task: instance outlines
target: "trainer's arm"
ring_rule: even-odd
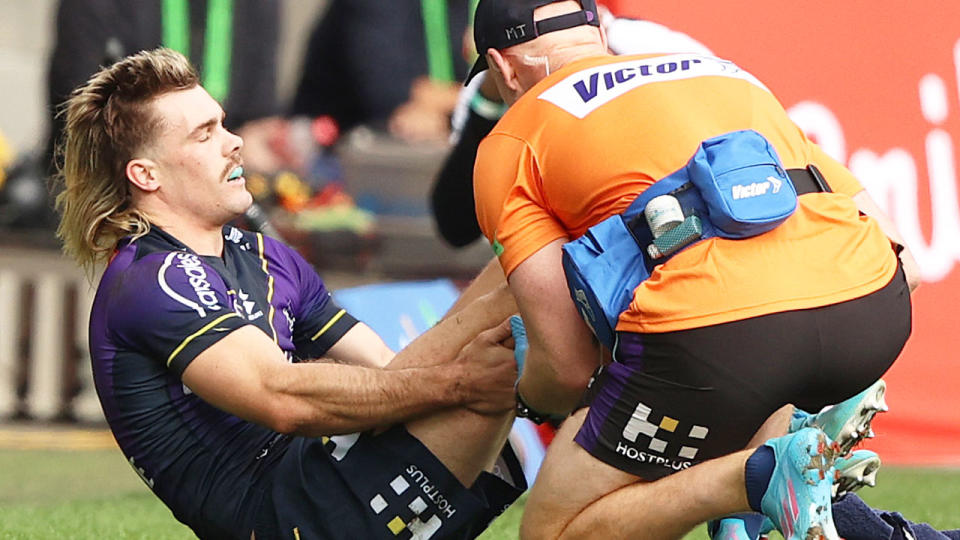
[[[331,363],[289,363],[281,351],[266,334],[250,325],[236,330],[198,355],[183,371],[183,382],[204,400],[241,418],[264,425],[279,432],[313,436],[352,432],[391,425],[443,408],[464,406],[481,413],[499,413],[513,406],[512,385],[516,375],[512,351],[499,343],[505,338],[501,322],[513,312],[511,303],[493,302],[491,294],[468,306],[459,316],[440,323],[398,354],[387,370]]]
[[[561,264],[561,247],[566,240],[556,240],[541,249],[519,265],[507,278],[515,297],[527,330],[529,345],[526,361],[518,389],[527,404],[539,412],[555,414],[567,414],[576,406],[592,374],[600,364],[600,350],[570,297]]]

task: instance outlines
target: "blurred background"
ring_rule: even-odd
[[[474,54],[464,36],[469,24],[471,0],[150,0],[0,0],[0,419],[18,427],[36,422],[101,426],[102,418],[91,382],[86,347],[87,313],[92,295],[88,279],[58,253],[47,183],[56,128],[52,107],[100,65],[140,49],[164,44],[182,50],[199,66],[205,84],[225,105],[231,126],[245,137],[248,186],[259,206],[242,223],[282,237],[314,263],[335,290],[373,284],[439,283],[440,288],[414,292],[434,299],[430,310],[418,304],[418,324],[431,324],[450,297],[491,255],[483,240],[449,243],[438,231],[430,200],[434,182],[451,150],[451,120],[463,98],[460,83]],[[606,3],[618,15],[655,21],[755,74],[778,96],[800,127],[855,173],[896,222],[919,259],[924,283],[914,296],[914,333],[901,360],[888,375],[890,412],[874,422],[879,436],[868,445],[891,463],[960,466],[960,324],[955,306],[960,299],[960,218],[956,153],[960,132],[960,3],[920,0],[911,3],[856,0],[828,5],[775,1],[758,10],[753,2],[685,3],[612,0]],[[618,44],[649,36],[621,31]],[[412,302],[398,292],[397,302]]]

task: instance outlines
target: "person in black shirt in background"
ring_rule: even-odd
[[[279,121],[280,107],[277,96],[277,56],[280,26],[280,2],[249,0],[60,0],[56,12],[55,41],[49,62],[47,85],[51,128],[46,151],[47,158],[53,157],[55,146],[62,137],[64,119],[56,114],[74,88],[84,82],[100,68],[130,54],[164,45],[192,59],[211,95],[231,112],[225,123],[245,139],[244,157],[249,168],[266,173],[273,172],[279,164],[266,144]]]
[[[292,105],[292,115],[315,117],[329,114],[344,132],[360,124],[388,132],[408,142],[444,142],[449,132],[449,117],[455,104],[460,82],[466,75],[468,66],[461,53],[461,37],[468,24],[469,0],[409,0],[395,1],[373,0],[332,0],[310,35],[301,76]]]

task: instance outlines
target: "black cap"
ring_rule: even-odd
[[[599,26],[599,19],[595,0],[579,0],[582,10],[553,17],[534,22],[534,10],[542,6],[557,2],[562,0],[480,0],[476,10],[474,21],[474,40],[479,56],[466,79],[467,83],[478,73],[488,68],[485,53],[489,48],[500,50],[532,40],[543,34],[584,25]]]

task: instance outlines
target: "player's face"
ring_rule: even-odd
[[[174,209],[181,218],[211,226],[220,226],[242,214],[252,204],[252,197],[245,188],[245,178],[237,175],[237,168],[243,164],[240,153],[243,140],[223,127],[224,112],[218,103],[200,85],[189,89],[167,93],[155,99],[152,105],[155,113],[162,121],[152,152],[157,163],[161,186],[159,192],[169,207]]]

